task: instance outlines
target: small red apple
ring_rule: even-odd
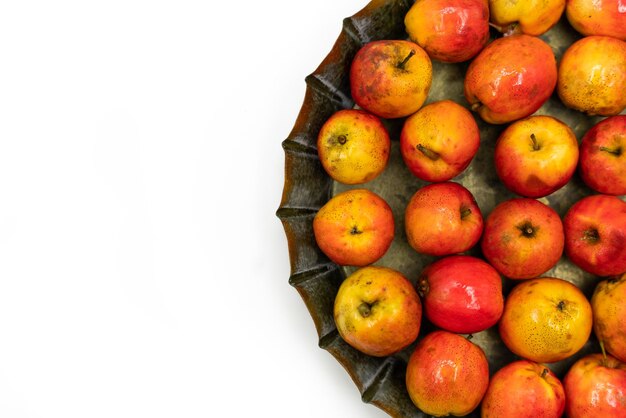
[[[626,195],[626,115],[615,115],[607,118],[596,124],[584,135],[580,147],[580,156],[579,171],[584,182],[593,189],[601,193],[613,195]]]
[[[547,271],[555,265],[562,255],[564,244],[563,226],[559,215],[550,207],[536,200],[527,198],[517,198],[500,203],[489,215],[486,221],[481,246],[484,256],[501,274],[512,279],[527,279],[536,277]]]
[[[350,345],[363,353],[374,356],[387,356],[397,352],[408,346],[416,339],[420,329],[422,310],[421,303],[417,294],[411,283],[400,273],[388,268],[369,266],[357,270],[343,281],[336,296],[334,306],[334,318],[339,334]]]
[[[626,365],[608,354],[605,358],[602,354],[595,353],[585,356],[572,365],[563,380],[566,398],[566,414],[568,418],[597,417],[626,418]]]
[[[537,37],[520,34],[496,39],[484,48],[470,64],[466,73],[464,84],[465,97],[471,105],[473,111],[477,111],[486,123],[501,124],[526,117],[537,111],[551,95],[555,88],[557,80],[557,69],[555,57],[549,45]]]
[[[502,282],[499,274],[491,265],[477,258],[469,256],[458,255],[443,258],[427,266],[418,279],[417,285],[418,291],[423,300],[425,316],[434,324],[445,330],[457,333],[469,334],[482,331],[496,324],[502,315],[504,303],[502,291]]]
[[[419,253],[439,256],[460,253],[470,249],[479,241],[483,226],[482,214],[472,194],[464,187],[459,184],[451,182],[431,184],[421,188],[412,197],[405,211],[405,225],[408,243]]]
[[[480,132],[472,114],[468,110],[452,101],[448,100],[443,100],[426,105],[417,112],[406,119],[401,132],[400,141],[400,147],[403,159],[408,168],[417,177],[428,182],[439,182],[449,180],[461,173],[470,163],[478,150],[480,142]]]
[[[380,117],[387,118],[397,118],[407,116],[418,110],[427,98],[432,80],[432,64],[426,52],[417,44],[403,40],[383,40],[367,43],[358,51],[352,62],[350,70],[350,83],[352,97],[358,106]]]
[[[519,360],[508,364],[495,373],[490,380],[489,386],[481,405],[481,418],[561,418],[565,408],[565,395],[562,383],[548,367],[528,360]]]
[[[565,252],[572,262],[587,272],[599,276],[617,275],[626,272],[626,203],[614,196],[602,195],[592,195],[584,198],[575,203],[564,216]]]
[[[473,411],[479,404],[487,389],[489,380],[489,366],[484,353],[481,348],[459,335],[445,331],[434,331],[426,336],[419,342],[411,356],[407,365],[406,384],[409,395],[414,404],[424,413],[436,416],[444,416],[448,415],[463,416]]]
[[[355,189],[338,194],[328,201],[318,212],[313,221],[313,230],[316,241],[321,250],[334,262],[340,265],[363,266],[373,263],[383,256],[392,243],[394,235],[394,220],[392,210],[383,198],[366,189]]]

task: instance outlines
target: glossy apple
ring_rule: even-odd
[[[584,136],[581,142],[580,149],[579,171],[582,179],[591,188],[601,193],[615,195],[626,195],[626,115],[615,115],[607,118],[594,125]]]
[[[488,389],[481,404],[481,418],[487,418],[561,418],[565,408],[565,395],[563,385],[556,375],[546,366],[527,360],[519,360],[508,364],[496,372],[491,378]]]
[[[313,221],[314,236],[319,247],[333,262],[340,265],[363,266],[373,263],[383,256],[393,241],[394,233],[394,221],[392,211],[383,198],[366,189],[355,189],[338,194],[331,199],[318,211]]]
[[[486,0],[417,0],[405,16],[405,27],[408,34],[411,39],[425,49],[431,58],[445,62],[456,63],[471,59],[485,46],[489,39],[489,8]]]
[[[564,216],[565,252],[572,262],[587,272],[599,276],[617,275],[626,272],[626,203],[614,196],[602,195],[592,195],[584,198],[575,203]]]
[[[400,273],[389,268],[369,266],[356,271],[342,282],[335,299],[334,308],[334,318],[339,334],[350,345],[363,353],[374,356],[387,356],[397,352],[411,344],[416,338],[419,332],[422,312],[421,302],[411,283]]]
[[[405,225],[408,243],[419,253],[439,256],[460,253],[466,251],[472,247],[479,241],[483,226],[482,214],[472,194],[464,187],[459,184],[451,182],[429,184],[418,190],[412,197],[405,210]]]
[[[556,264],[562,255],[564,244],[563,226],[559,215],[550,207],[536,200],[527,198],[516,198],[501,203],[490,213],[486,221],[481,246],[485,258],[503,275],[512,279],[526,279],[536,277],[546,272]]]
[[[412,42],[401,40],[382,40],[368,43],[358,51],[352,62],[350,70],[350,83],[352,97],[358,106],[380,117],[387,118],[397,118],[407,116],[418,110],[427,98],[432,80],[432,64],[426,52],[418,45]]]
[[[589,338],[592,328],[592,310],[589,302],[581,291],[573,284],[559,278],[538,278],[521,282],[513,288],[505,300],[504,312],[499,324],[499,330],[502,340],[511,351],[521,357],[540,363],[549,363],[566,359],[580,350]]]
[[[546,32],[558,22],[562,14],[565,7],[565,0],[529,0],[521,1],[501,0],[489,0],[489,6],[491,14],[490,19],[494,27],[506,35],[514,33],[522,33],[535,36],[538,36]]]
[[[423,299],[425,315],[433,324],[445,330],[457,333],[469,334],[482,331],[496,324],[502,314],[503,308],[502,284],[500,276],[496,270],[486,262],[471,256],[458,255],[443,258],[427,266],[423,271],[417,281],[418,292]]]
[[[408,362],[406,377],[406,386],[411,399],[420,410],[429,415],[440,416],[452,415],[457,416],[463,416],[473,411],[479,404],[488,386],[489,376],[488,362],[482,349],[466,339],[456,334],[445,331],[434,331],[423,338],[417,345]]]
[[[626,41],[626,4],[621,0],[567,0],[566,11],[567,18],[570,23],[577,31],[586,36],[595,35],[600,35],[609,36]]]
[[[432,103],[423,107],[419,111],[407,118],[403,126],[400,137],[401,154],[406,165],[415,176],[423,180],[431,182],[440,182],[449,180],[461,173],[470,163],[478,150],[480,142],[479,129],[471,113],[463,107],[449,100],[445,100]]]
[[[517,121],[506,128],[498,138],[495,149],[495,166],[497,174],[505,186],[518,195],[537,198],[545,196],[559,189],[569,181],[576,169],[579,155],[578,142],[574,133],[567,125],[555,118],[548,116],[533,116]]]
[[[557,91],[561,100],[566,106],[590,115],[610,116],[618,114],[626,108],[626,46],[626,42],[608,36],[589,36],[581,39],[571,45],[564,53],[559,65]]]
[[[521,34],[496,39],[484,48],[470,64],[464,80],[464,94],[471,106],[487,123],[502,124],[526,117],[537,111],[553,92],[557,82],[557,69],[555,57],[549,45],[537,37]]]
[[[598,353],[585,356],[573,364],[565,376],[563,381],[566,397],[566,414],[568,418],[599,417],[626,418],[626,365],[611,356],[604,357]]]
[[[606,351],[622,362],[626,362],[626,273],[619,276],[612,277],[598,283],[591,299],[591,304],[593,312],[594,323],[593,328],[598,339],[603,345]]]

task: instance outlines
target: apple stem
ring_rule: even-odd
[[[350,229],[350,234],[353,235],[357,235],[362,233],[363,231],[358,230],[357,226],[353,226],[351,230]]]
[[[549,372],[549,369],[548,368],[544,368],[541,374],[541,377],[544,378],[546,377]]]
[[[439,153],[436,152],[426,147],[421,144],[416,145],[416,149],[423,153],[425,156],[434,161],[438,160],[440,157]]]
[[[417,286],[417,291],[419,295],[423,298],[429,293],[429,284],[427,276],[423,275],[418,279]]]
[[[565,303],[564,301],[560,301],[557,306],[557,308],[559,311],[563,311],[565,307]]]
[[[599,239],[599,234],[598,230],[594,228],[590,228],[590,229],[584,231],[583,235],[583,239],[593,244],[597,243]]]
[[[408,62],[411,57],[415,55],[415,50],[411,50],[407,56],[408,57],[405,57],[403,61],[398,64],[397,67],[402,70],[406,69],[405,68],[406,63]]]
[[[364,302],[357,307],[359,308],[357,308],[362,317],[366,318],[367,317],[371,314],[371,305],[366,302]]]
[[[527,221],[521,225],[520,224],[517,228],[522,232],[522,235],[528,238],[534,237],[535,233],[535,229],[532,224],[528,221]]]
[[[603,362],[602,360],[603,366],[606,366],[607,360],[607,356],[603,341],[601,340],[599,340],[599,342],[601,350],[603,357]]]
[[[481,102],[476,102],[472,104],[470,108],[471,108],[471,110],[475,112],[479,110],[481,108],[482,104]]]
[[[534,133],[531,133],[530,137],[532,141],[533,149],[535,151],[539,150],[540,148],[538,142]]]
[[[466,338],[469,342],[473,337],[473,334],[468,334]]]
[[[344,135],[339,135],[337,141],[338,139],[339,144],[343,145],[344,144],[347,142],[347,137]]]
[[[622,154],[622,148],[620,147],[614,148],[616,149],[611,149],[607,147],[603,147],[603,146],[598,149],[605,152],[607,152],[614,155],[619,156]]]
[[[461,219],[463,219],[470,215],[472,212],[470,208],[466,207],[462,207],[461,210]]]

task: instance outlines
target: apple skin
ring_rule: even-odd
[[[548,116],[532,116],[512,123],[504,130],[496,142],[494,162],[497,174],[503,183],[508,189],[521,196],[537,198],[549,195],[562,187],[570,180],[576,169],[579,156],[578,142],[574,133],[567,125],[555,118]]]
[[[508,364],[496,372],[492,377],[487,391],[481,405],[481,418],[533,418],[537,417],[546,418],[558,418],[562,416],[565,408],[565,395],[563,385],[556,375],[546,366],[527,360],[519,360]]]
[[[502,124],[526,117],[537,111],[551,95],[555,88],[557,80],[557,67],[555,57],[549,45],[540,39],[529,35],[519,34],[497,39],[487,45],[469,65],[464,81],[464,93],[473,110],[478,112],[484,121],[493,124]]]
[[[569,209],[563,220],[565,236],[565,252],[572,262],[587,272],[599,276],[617,275],[626,272],[626,203],[614,196],[602,195],[592,195],[579,200]]]
[[[334,318],[339,334],[349,345],[366,354],[379,357],[391,355],[407,347],[417,338],[420,328],[422,313],[422,306],[418,295],[411,283],[400,273],[389,268],[369,266],[357,270],[342,282],[335,299],[334,308]]]
[[[448,63],[456,63],[466,61],[472,58],[485,46],[489,39],[489,9],[487,0],[417,0],[406,14],[404,21],[407,33],[411,39],[425,49],[431,58]]]
[[[391,208],[383,198],[366,189],[355,189],[338,194],[328,201],[318,212],[314,218],[313,223],[314,236],[320,249],[334,262],[339,265],[364,266],[373,263],[383,256],[393,241],[395,225]]]
[[[382,118],[397,118],[407,116],[415,112],[422,106],[428,95],[432,80],[432,63],[426,52],[418,45],[410,41],[398,40],[382,40],[368,43],[358,51],[352,62],[350,70],[350,81],[352,97],[358,106]]]
[[[432,182],[441,182],[449,180],[461,173],[470,163],[478,150],[480,143],[480,133],[477,125],[471,113],[463,107],[449,100],[445,100],[432,103],[423,107],[419,111],[407,118],[403,126],[400,137],[401,154],[406,165],[415,176],[425,181]]]
[[[606,351],[622,362],[626,362],[626,273],[620,276],[616,276],[599,282],[595,289],[591,299],[591,303],[594,321],[594,331],[598,339],[603,345]]]
[[[489,0],[490,19],[495,28],[504,34],[521,33],[534,36],[538,36],[546,32],[556,24],[560,18],[565,7],[565,0],[530,0],[515,2],[508,0]]]
[[[521,357],[540,363],[550,363],[565,359],[573,355],[581,349],[587,341],[592,331],[592,310],[589,302],[581,291],[573,284],[559,278],[538,278],[521,282],[513,288],[505,300],[504,312],[499,323],[499,331],[503,342],[511,351]]]
[[[483,220],[481,212],[472,194],[464,187],[459,184],[451,182],[429,184],[421,188],[412,196],[405,210],[405,226],[408,243],[419,253],[438,256],[460,253],[466,251],[475,245],[479,241],[483,227]]]
[[[587,36],[570,45],[563,55],[559,65],[557,91],[561,101],[568,107],[592,115],[610,116],[618,114],[626,108],[626,52],[626,42],[608,36]]]
[[[598,35],[609,36],[626,41],[626,8],[622,0],[596,0],[592,1],[584,0],[567,0],[566,11],[567,19],[574,29],[585,36]]]
[[[317,142],[318,155],[323,167],[330,177],[339,182],[346,184],[361,184],[371,181],[383,172],[388,162],[391,144],[388,132],[378,117],[361,110],[351,109],[344,109],[333,114],[324,124],[320,130]]]
[[[458,255],[446,257],[436,261],[425,268],[418,279],[417,284],[418,293],[422,297],[425,315],[434,325],[451,332],[466,334],[476,333],[495,325],[502,315],[504,303],[502,291],[502,283],[499,273],[491,266],[482,260],[470,256]]]
[[[626,418],[626,365],[608,354],[605,359],[601,354],[596,353],[585,356],[572,365],[563,380],[566,397],[566,414],[568,418],[597,417]]]
[[[426,336],[419,342],[411,356],[407,365],[406,384],[411,400],[424,413],[435,416],[444,416],[448,415],[463,416],[473,411],[479,404],[488,386],[489,378],[489,366],[484,353],[481,348],[459,335],[445,331],[434,331]]]
[[[580,147],[579,173],[584,182],[593,189],[603,194],[618,195],[626,195],[626,115],[617,115],[606,118],[595,125],[583,136]]]
[[[562,255],[564,246],[564,235],[562,222],[558,214],[550,207],[536,200],[527,198],[515,198],[501,203],[495,207],[486,220],[481,245],[483,254],[490,264],[503,275],[512,279],[527,279],[536,277],[546,272],[556,264]]]

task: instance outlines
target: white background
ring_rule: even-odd
[[[363,404],[353,382],[331,355],[318,348],[314,325],[296,290],[288,285],[289,266],[286,241],[280,222],[274,214],[279,205],[283,182],[283,154],[280,143],[289,133],[304,97],[304,77],[316,68],[340,32],[342,19],[361,9],[367,1],[344,0],[236,2],[132,0],[84,1],[0,1],[0,417],[235,417],[270,414],[277,417],[385,417],[373,406]]]

